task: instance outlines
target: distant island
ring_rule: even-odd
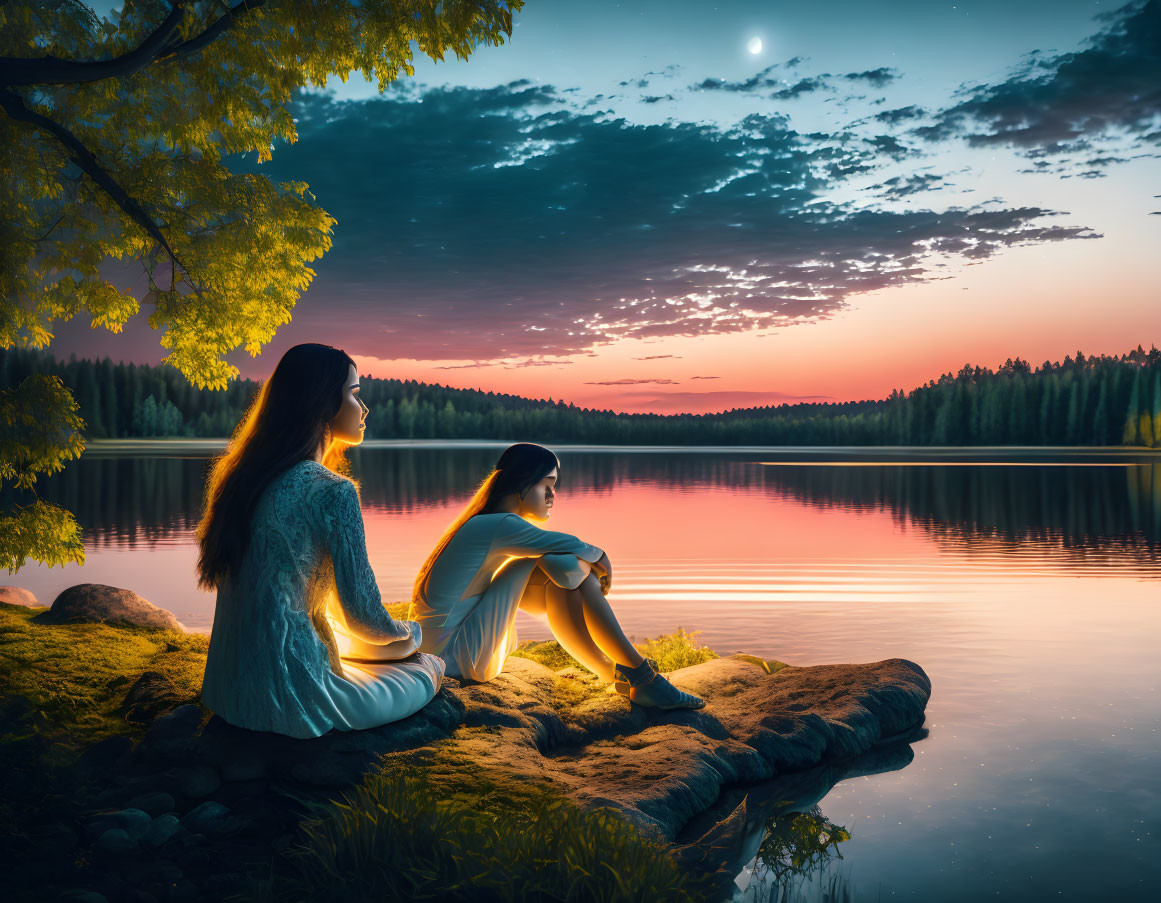
[[[907,392],[896,390],[886,399],[831,403],[795,403],[736,409],[717,414],[620,414],[566,403],[403,380],[362,377],[362,397],[370,407],[369,436],[381,439],[504,439],[514,436],[536,436],[538,441],[644,445],[1069,445],[1161,447],[1161,350],[1137,348],[1121,356],[1077,356],[1035,367],[1016,357],[995,370],[967,365]],[[13,386],[32,373],[54,374],[75,393],[89,438],[229,436],[260,385],[255,380],[237,379],[225,391],[198,390],[173,367],[114,363],[110,359],[58,361],[47,352],[14,348],[0,351],[0,385]]]

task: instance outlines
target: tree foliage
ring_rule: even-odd
[[[370,409],[367,436],[373,439],[488,439],[611,444],[717,445],[1043,445],[1069,445],[1161,447],[1161,351],[1137,349],[1119,356],[1069,356],[1062,362],[1045,362],[1035,369],[1022,359],[1009,360],[997,370],[969,365],[909,391],[895,391],[887,399],[832,403],[782,404],[701,415],[619,414],[561,402],[402,380],[363,377],[361,396]],[[170,368],[85,360],[58,362],[40,351],[0,351],[0,379],[17,380],[35,372],[52,373],[76,389],[89,434],[96,437],[165,436],[227,437],[231,434],[260,384],[249,380],[234,380],[226,392],[198,391]]]
[[[60,472],[66,460],[78,458],[83,447],[80,431],[85,425],[77,412],[79,407],[59,376],[35,373],[23,379],[15,389],[0,386],[0,491],[9,483],[18,489],[33,490],[39,476]],[[58,506],[36,499],[29,504],[18,506],[12,514],[0,514],[0,563],[13,573],[29,557],[50,565],[84,561],[79,529],[72,514]]]
[[[260,163],[270,159],[278,143],[297,139],[289,105],[295,92],[358,71],[384,88],[402,72],[411,75],[414,49],[440,61],[449,51],[465,60],[478,44],[501,44],[523,0],[223,0],[126,0],[119,12],[101,19],[79,0],[11,0],[0,7],[0,172],[0,348],[48,346],[54,322],[80,316],[117,333],[146,300],[168,362],[199,387],[223,388],[238,372],[223,356],[241,346],[255,356],[284,323],[314,274],[309,264],[329,249],[334,223],[302,182],[278,182],[228,163],[250,155]],[[144,271],[150,289],[143,300],[114,283],[135,266]]]

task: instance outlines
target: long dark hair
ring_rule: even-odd
[[[528,443],[519,443],[508,447],[502,454],[493,469],[481,483],[471,499],[456,519],[446,530],[420,570],[413,587],[413,601],[417,600],[426,585],[435,562],[460,527],[476,514],[493,513],[499,510],[500,499],[512,492],[517,492],[523,497],[524,493],[561,464],[553,452],[539,445]]]
[[[197,529],[199,586],[212,591],[240,567],[248,543],[252,514],[265,488],[290,466],[313,456],[327,434],[329,421],[339,412],[349,369],[355,362],[343,351],[325,344],[297,344],[283,355],[269,379],[265,381],[239,423],[225,451],[213,463],[207,484],[204,512]],[[347,474],[346,443],[332,442],[322,464],[337,473]]]

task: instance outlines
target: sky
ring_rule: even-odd
[[[303,180],[336,221],[333,245],[286,325],[259,357],[231,354],[245,376],[264,378],[287,347],[306,340],[344,347],[365,374],[511,393],[618,411],[705,412],[784,402],[875,399],[971,364],[995,367],[1011,356],[1038,362],[1076,353],[1115,354],[1161,341],[1161,0],[982,0],[952,3],[819,0],[812,3],[528,0],[506,45],[478,47],[468,61],[416,59],[414,78],[403,77],[381,94],[359,76],[301,96],[294,106],[299,138],[257,169],[275,180]],[[140,313],[117,337],[75,321],[59,327],[52,351],[155,363],[164,354]]]

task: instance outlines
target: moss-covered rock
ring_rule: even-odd
[[[172,613],[153,604],[131,590],[100,584],[78,584],[64,590],[56,597],[49,610],[37,616],[40,623],[57,624],[83,622],[103,622],[145,627],[182,633],[186,629]]]
[[[62,751],[76,751],[106,736],[133,732],[133,727],[123,718],[122,705],[130,688],[148,671],[159,674],[175,688],[173,707],[196,699],[200,691],[208,643],[208,636],[115,624],[91,623],[48,625],[38,622],[42,609],[0,604],[0,695],[18,694],[27,697],[44,719],[43,732],[48,742]]]
[[[97,623],[44,625],[34,609],[0,604],[0,765],[4,794],[0,817],[5,857],[19,864],[12,887],[23,881],[43,899],[47,888],[97,890],[112,900],[137,887],[161,899],[329,899],[341,887],[343,900],[417,898],[419,882],[442,899],[494,898],[567,896],[568,886],[598,888],[604,900],[702,899],[706,891],[698,872],[728,864],[742,828],[752,831],[756,815],[736,816],[761,786],[811,773],[810,793],[822,794],[882,741],[920,723],[931,686],[919,666],[897,659],[870,664],[800,668],[743,655],[720,658],[683,632],[645,647],[677,685],[708,700],[704,710],[660,712],[634,706],[573,663],[554,643],[527,644],[490,683],[463,686],[449,679],[434,701],[409,719],[368,730],[303,740],[235,728],[197,705],[208,640],[203,636]],[[71,863],[39,858],[47,841],[75,837]],[[390,852],[383,838],[416,837]]]

